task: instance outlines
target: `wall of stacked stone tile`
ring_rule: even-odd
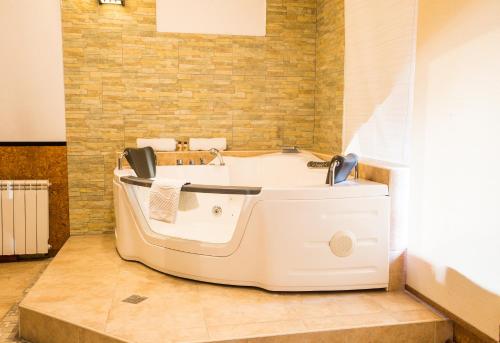
[[[343,93],[344,87],[344,0],[317,0],[317,10],[316,75],[315,114],[314,147],[315,151],[331,154],[340,153],[342,148]]]
[[[222,136],[227,138],[231,149],[273,149],[286,144],[329,151],[340,149],[341,119],[328,117],[340,115],[338,96],[340,67],[326,65],[330,63],[340,64],[343,51],[336,46],[344,41],[340,36],[341,0],[309,0],[267,0],[267,37],[254,37],[156,33],[155,0],[129,0],[125,7],[106,5],[99,6],[95,0],[62,0],[63,37],[71,228],[72,234],[113,231],[112,171],[115,165],[115,153],[127,146],[133,146],[137,137],[173,137],[177,138]],[[318,3],[322,12],[317,16]],[[316,84],[316,73],[321,74]],[[319,31],[317,43],[317,18]],[[319,63],[316,69],[316,55]]]

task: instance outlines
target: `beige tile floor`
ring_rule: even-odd
[[[17,341],[18,304],[25,295],[27,291],[39,277],[50,261],[51,260],[35,260],[31,261],[4,263],[0,263],[0,343]]]
[[[449,322],[425,304],[403,292],[372,291],[300,293],[272,293],[253,288],[222,286],[176,278],[157,272],[138,263],[123,261],[115,251],[113,235],[71,237],[21,303],[21,332],[24,337],[44,342],[44,337],[52,342],[88,342],[105,341],[101,334],[132,342],[167,342],[182,341],[191,342],[231,340],[241,342],[257,341],[274,342],[422,342],[443,343],[451,334]],[[136,305],[122,301],[132,294],[148,298]]]

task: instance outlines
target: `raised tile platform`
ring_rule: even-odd
[[[223,342],[394,342],[443,343],[452,335],[450,322],[407,293],[378,291],[299,293],[272,293],[253,288],[222,286],[176,278],[157,272],[138,263],[123,261],[115,251],[113,235],[71,237],[20,305],[20,328],[22,337],[34,343],[103,342]]]

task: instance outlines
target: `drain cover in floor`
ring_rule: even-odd
[[[147,299],[147,297],[142,296],[134,294],[122,300],[122,302],[125,302],[133,304],[137,304]]]

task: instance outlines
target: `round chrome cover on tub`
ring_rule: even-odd
[[[345,257],[350,256],[353,252],[355,248],[356,244],[356,238],[352,232],[342,231],[337,231],[333,236],[329,243],[332,253],[339,257]]]

